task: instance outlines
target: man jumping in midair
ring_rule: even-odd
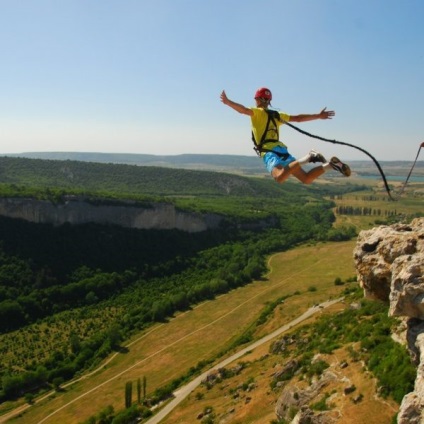
[[[311,114],[289,115],[284,113],[269,109],[270,103],[272,99],[272,95],[270,90],[264,87],[257,90],[254,97],[256,103],[256,107],[248,108],[229,99],[223,90],[221,94],[221,102],[242,114],[250,116],[252,129],[252,138],[254,142],[256,151],[262,158],[267,169],[278,184],[284,182],[291,174],[303,183],[310,184],[317,178],[329,170],[336,170],[345,176],[350,176],[351,172],[348,165],[340,161],[337,157],[332,157],[328,163],[323,155],[315,150],[311,150],[308,154],[298,160],[288,152],[287,147],[283,142],[279,141],[279,127],[286,122],[303,122],[320,119],[330,119],[335,115],[335,111],[327,111],[325,107],[319,114]],[[308,171],[303,170],[301,166],[310,163],[316,163],[321,161],[322,165],[315,167]]]

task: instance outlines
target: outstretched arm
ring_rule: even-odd
[[[335,112],[333,111],[327,111],[325,107],[319,114],[306,114],[294,115],[290,115],[290,121],[297,122],[304,122],[313,120],[324,119],[331,119],[334,115],[335,117]]]
[[[238,103],[231,101],[227,96],[225,92],[225,90],[223,90],[220,96],[221,100],[222,103],[230,107],[240,113],[245,115],[252,116],[254,112],[250,109]]]

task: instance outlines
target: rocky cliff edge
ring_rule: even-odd
[[[35,223],[47,223],[55,225],[61,225],[67,223],[75,225],[88,223],[111,224],[129,228],[146,229],[157,229],[161,230],[176,229],[193,233],[219,227],[223,221],[223,217],[216,214],[203,214],[178,210],[173,204],[163,203],[150,203],[142,204],[132,201],[106,201],[99,199],[90,199],[74,196],[66,196],[61,203],[56,203],[46,200],[41,200],[21,198],[0,198],[0,216],[24,220]]]
[[[356,265],[359,283],[364,290],[364,297],[378,299],[389,303],[389,315],[401,317],[406,325],[401,339],[406,343],[412,358],[417,366],[417,376],[415,382],[414,391],[406,395],[402,402],[398,416],[398,424],[424,424],[424,279],[423,275],[424,265],[424,218],[416,218],[409,224],[396,224],[389,226],[382,226],[360,232],[354,252],[354,258]]]
[[[181,210],[171,203],[146,202],[142,203],[129,200],[110,201],[103,199],[87,198],[76,196],[66,196],[59,202],[55,203],[48,200],[41,200],[26,198],[0,198],[0,216],[23,220],[35,223],[45,223],[55,225],[71,224],[76,225],[91,223],[116,225],[129,228],[141,229],[170,230],[174,229],[194,233],[221,228],[229,225],[229,220],[223,215],[215,213],[200,213]],[[271,216],[251,221],[244,222],[240,220],[232,224],[244,229],[260,229],[277,226],[278,219]]]

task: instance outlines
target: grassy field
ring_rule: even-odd
[[[417,214],[423,215],[424,193],[424,183],[409,183],[402,196],[401,191],[403,184],[398,182],[391,184],[392,188],[392,195],[397,200],[391,201],[384,189],[382,182],[371,180],[358,179],[355,183],[364,182],[369,186],[369,190],[365,191],[349,193],[338,197],[335,201],[338,207],[342,206],[356,208],[370,208],[374,211],[380,211],[381,215],[346,215],[336,214],[336,225],[351,225],[355,226],[357,230],[366,229],[375,225],[376,220],[384,221],[389,214],[394,214],[399,221],[399,218],[409,221],[411,217]]]
[[[260,314],[266,304],[282,296],[289,296],[284,305],[265,325],[257,329],[255,339],[290,321],[315,303],[339,295],[344,286],[334,286],[335,278],[348,279],[355,275],[352,256],[354,241],[350,242],[322,244],[300,247],[284,253],[277,254],[270,258],[270,273],[266,281],[258,281],[209,302],[205,302],[192,310],[177,316],[168,323],[157,325],[129,342],[127,346],[128,352],[114,355],[109,362],[92,375],[69,386],[45,400],[34,404],[20,416],[12,419],[11,423],[79,423],[111,404],[117,411],[124,407],[124,383],[146,376],[148,393],[180,376],[203,360],[218,359],[218,354],[228,348],[243,331],[250,327]]]

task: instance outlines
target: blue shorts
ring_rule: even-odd
[[[287,148],[282,146],[277,146],[272,149],[272,151],[267,153],[263,156],[263,160],[267,169],[270,174],[274,168],[279,165],[285,167],[292,162],[296,160],[290,153],[289,155]],[[284,158],[280,157],[279,155],[273,152],[277,152],[288,156]]]

